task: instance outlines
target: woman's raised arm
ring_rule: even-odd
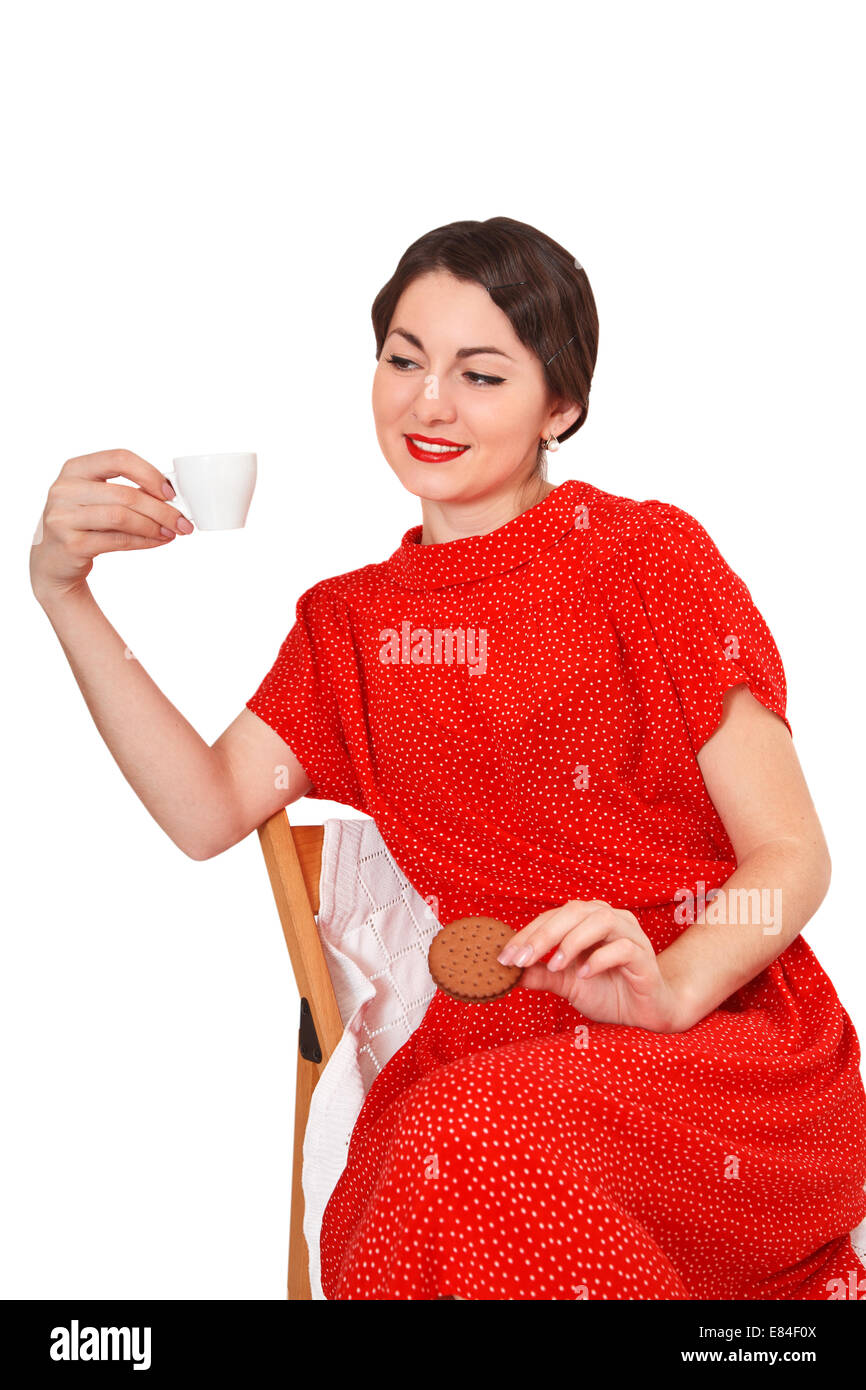
[[[283,738],[246,708],[211,747],[207,744],[153,681],[98,606],[86,582],[95,556],[109,550],[155,547],[165,542],[160,527],[176,536],[181,514],[164,498],[162,475],[148,462],[125,450],[112,450],[68,460],[51,489],[30,554],[32,589],[55,631],[97,728],[125,777],[157,823],[183,852],[195,860],[208,859],[237,843],[272,814],[304,794],[312,784]],[[139,488],[111,484],[107,479],[121,475],[135,479]]]
[[[246,708],[210,747],[146,673],[85,587],[79,592],[42,605],[61,644],[95,724],[126,779],[154,819],[183,853],[196,860],[208,859],[233,846],[276,811],[304,794],[312,784],[284,739]]]

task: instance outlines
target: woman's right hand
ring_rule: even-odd
[[[150,548],[168,544],[178,534],[188,534],[194,527],[168,499],[163,489],[171,487],[157,468],[129,450],[117,449],[97,452],[67,460],[50,489],[30,552],[31,588],[38,599],[61,597],[85,587],[96,554],[109,551]],[[108,483],[107,479],[119,476],[133,479],[139,487]]]

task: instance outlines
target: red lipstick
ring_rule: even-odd
[[[458,444],[454,441],[439,437],[429,437],[417,434],[412,436],[405,435],[407,448],[411,456],[419,461],[430,462],[447,462],[460,456],[471,446]],[[422,448],[424,444],[440,446],[436,449],[430,449]]]

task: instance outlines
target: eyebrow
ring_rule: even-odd
[[[475,355],[488,354],[500,355],[511,361],[515,360],[499,349],[491,346],[482,346],[480,347],[467,347],[458,349],[455,355],[459,360]],[[394,328],[388,336],[398,334],[403,337],[422,352],[426,352],[420,339],[415,335],[407,330],[400,328]]]

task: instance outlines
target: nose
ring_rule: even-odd
[[[440,380],[436,373],[427,373],[416,395],[412,412],[415,419],[421,424],[430,425],[437,422],[448,422],[453,423],[456,418],[455,408],[440,391]]]

